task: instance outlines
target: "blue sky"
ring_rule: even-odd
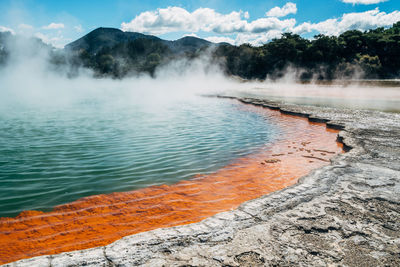
[[[53,45],[61,47],[67,43],[76,39],[98,27],[113,27],[129,31],[137,31],[156,35],[166,39],[176,39],[186,35],[194,35],[214,41],[226,41],[236,44],[247,42],[257,45],[264,43],[288,31],[294,32],[310,38],[316,33],[337,34],[349,29],[358,29],[363,30],[374,27],[388,27],[393,23],[400,20],[400,0],[394,0],[291,0],[287,1],[277,0],[253,0],[249,1],[239,0],[205,0],[195,1],[161,0],[157,1],[145,0],[84,0],[57,0],[0,0],[0,8],[2,15],[0,19],[0,31],[10,30],[17,33],[34,35]]]

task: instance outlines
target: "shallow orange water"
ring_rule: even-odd
[[[282,114],[278,111],[243,105],[243,108],[262,113],[281,127],[284,133],[278,141],[265,147],[256,153],[240,159],[212,174],[198,176],[190,180],[171,185],[156,186],[128,192],[91,196],[55,208],[53,212],[26,211],[14,218],[0,218],[0,264],[31,257],[89,248],[108,244],[125,236],[158,228],[176,226],[200,221],[217,213],[233,209],[245,201],[250,200],[294,184],[302,177],[314,169],[329,164],[329,159],[342,151],[342,145],[336,142],[337,131],[328,129],[323,124],[311,123],[306,119]]]

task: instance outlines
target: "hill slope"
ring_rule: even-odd
[[[210,46],[217,45],[206,40],[194,37],[184,37],[175,41],[169,41],[161,39],[155,36],[134,32],[125,32],[115,28],[106,28],[102,27],[96,29],[77,40],[65,46],[66,50],[77,52],[85,50],[88,53],[92,55],[97,53],[104,48],[112,48],[117,45],[125,44],[139,39],[148,40],[159,43],[167,47],[174,53],[194,52],[199,49]]]
[[[105,47],[112,47],[118,44],[133,41],[137,39],[145,39],[162,40],[157,37],[134,32],[124,32],[118,29],[112,28],[105,28],[101,27],[94,30],[86,35],[71,43],[65,46],[65,49],[73,51],[86,50],[90,54],[94,54],[98,52]]]

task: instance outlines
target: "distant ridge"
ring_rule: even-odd
[[[113,28],[100,27],[92,31],[86,35],[73,42],[72,42],[65,46],[65,50],[76,51],[86,50],[90,54],[97,54],[102,48],[107,47],[111,48],[116,45],[126,43],[140,39],[148,39],[166,45],[173,53],[193,52],[201,48],[212,46],[217,46],[219,45],[197,37],[187,36],[174,41],[163,40],[155,36],[134,32],[125,32],[119,29]]]
[[[225,43],[213,43],[203,39],[191,36],[187,36],[174,41],[164,40],[155,36],[134,32],[126,32],[113,28],[98,28],[66,46],[65,49],[56,49],[37,38],[0,32],[0,68],[6,65],[15,52],[25,55],[36,56],[41,49],[45,49],[50,55],[50,62],[56,69],[65,70],[60,66],[68,66],[68,76],[77,76],[80,68],[92,69],[94,77],[105,77],[122,78],[146,73],[152,76],[157,74],[157,70],[164,66],[168,67],[170,62],[182,60],[186,64],[205,55],[206,60],[201,61],[207,65],[218,65],[226,75],[250,80],[254,79],[263,80],[267,78],[273,80],[282,79],[291,69],[295,80],[303,82],[316,81],[375,79],[399,79],[400,75],[400,39],[400,21],[387,28],[381,27],[364,31],[356,30],[351,30],[344,32],[337,36],[330,36],[319,34],[310,39],[289,32],[260,46],[254,46],[250,44],[232,45]],[[32,45],[26,45],[26,52],[15,49],[14,44],[27,42]]]
[[[190,36],[186,36],[175,41],[167,41],[163,40],[168,47],[173,51],[175,52],[182,51],[194,51],[200,48],[205,47],[219,45],[200,38]]]
[[[101,27],[92,31],[84,36],[73,42],[66,45],[65,49],[74,51],[78,51],[84,49],[90,54],[94,54],[101,50],[104,47],[111,47],[118,44],[136,40],[137,39],[150,39],[162,41],[157,37],[143,34],[135,32],[124,32],[118,29],[114,28],[109,28]]]

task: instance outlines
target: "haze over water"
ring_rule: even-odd
[[[399,81],[371,80],[360,81],[356,82],[346,81],[335,81],[323,84],[301,84],[293,82],[285,82],[284,80],[276,83],[266,83],[254,84],[252,88],[247,88],[243,90],[232,92],[234,95],[264,98],[270,100],[280,101],[303,105],[313,105],[325,107],[357,109],[379,110],[389,112],[400,112],[400,85]]]

